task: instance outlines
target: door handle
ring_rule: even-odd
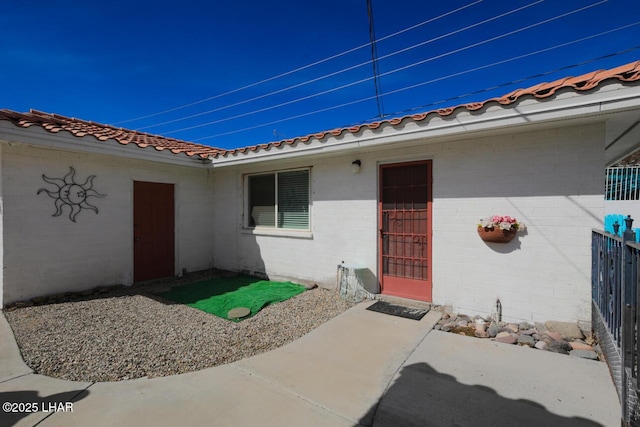
[[[134,242],[140,241],[142,239],[139,237],[134,237]]]

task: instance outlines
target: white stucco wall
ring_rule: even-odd
[[[4,245],[3,270],[3,304],[38,296],[87,289],[100,285],[131,284],[133,280],[133,181],[146,181],[175,184],[175,273],[179,274],[182,270],[195,271],[213,267],[213,182],[210,172],[206,170],[95,154],[85,154],[2,143],[2,173]],[[95,175],[93,189],[108,196],[104,198],[91,197],[86,201],[100,209],[98,214],[86,208],[78,214],[75,223],[70,220],[68,206],[64,207],[62,216],[52,217],[56,210],[53,199],[44,193],[36,194],[39,188],[55,190],[56,186],[43,181],[42,174],[55,178],[61,178],[68,173],[71,165],[76,171],[75,182],[83,184],[90,175]]]
[[[365,266],[373,276],[377,276],[377,197],[378,164],[383,163],[433,159],[433,303],[452,305],[456,311],[472,314],[490,314],[495,311],[496,299],[501,299],[504,320],[590,320],[590,228],[600,226],[604,212],[602,173],[604,166],[604,124],[587,125],[464,139],[440,143],[429,141],[356,151],[329,157],[313,156],[292,160],[223,167],[214,170],[216,203],[227,208],[215,210],[216,238],[214,242],[216,266],[227,269],[263,272],[274,277],[285,277],[335,287],[337,263],[343,262]],[[244,191],[242,173],[312,166],[312,234],[299,237],[264,235],[242,229]],[[508,245],[484,244],[477,235],[476,228],[479,218],[496,214],[514,216],[526,223],[527,231]],[[362,160],[362,172],[354,175],[349,168],[354,159]]]

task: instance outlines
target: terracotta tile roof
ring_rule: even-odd
[[[112,139],[123,145],[132,143],[141,148],[152,147],[159,151],[169,150],[174,154],[184,154],[188,156],[198,156],[202,158],[227,156],[238,153],[256,152],[261,150],[285,145],[294,146],[299,143],[306,143],[313,139],[322,140],[329,137],[350,133],[354,134],[366,129],[376,129],[383,125],[396,126],[408,121],[420,122],[434,116],[447,117],[460,110],[477,111],[489,104],[497,104],[505,106],[515,103],[524,97],[532,97],[542,99],[551,97],[561,90],[567,89],[582,93],[598,87],[604,80],[616,80],[622,82],[633,82],[640,81],[640,61],[635,61],[612,69],[595,71],[576,77],[568,77],[548,83],[543,83],[524,89],[518,89],[503,96],[479,102],[469,103],[447,108],[437,109],[421,113],[343,128],[320,132],[290,139],[227,150],[130,130],[32,110],[28,113],[20,113],[9,110],[0,110],[0,120],[7,120],[20,127],[40,126],[48,132],[56,133],[65,130],[78,137],[90,135],[101,141]]]
[[[640,61],[636,61],[612,69],[595,71],[576,77],[567,77],[548,83],[543,83],[524,89],[518,89],[503,96],[486,100],[482,102],[469,103],[447,108],[443,108],[420,113],[371,123],[336,129],[280,141],[229,150],[220,150],[212,155],[213,157],[224,156],[237,153],[242,153],[287,145],[294,145],[307,142],[314,138],[320,140],[330,136],[339,136],[344,133],[357,133],[365,129],[376,129],[385,124],[389,124],[395,126],[407,121],[419,122],[435,115],[446,117],[459,110],[478,111],[488,104],[495,103],[505,106],[512,104],[526,96],[532,96],[538,99],[544,99],[552,96],[562,89],[571,89],[577,92],[588,91],[595,88],[605,80],[615,79],[621,82],[634,82],[640,80]]]
[[[183,153],[188,156],[198,156],[205,159],[217,152],[217,148],[201,145],[179,140],[111,126],[83,120],[32,110],[28,113],[20,113],[4,109],[0,113],[0,120],[8,120],[18,127],[27,128],[33,126],[40,126],[48,132],[55,133],[66,131],[77,137],[92,136],[101,141],[112,139],[123,145],[134,144],[141,148],[153,147],[157,151],[170,150],[174,155]]]

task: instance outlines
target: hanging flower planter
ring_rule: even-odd
[[[512,241],[518,231],[524,228],[524,224],[518,222],[515,218],[508,216],[493,216],[489,218],[482,219],[478,225],[477,230],[479,235],[483,241],[494,243],[506,243]]]
[[[478,228],[478,233],[481,239],[486,242],[499,243],[506,243],[511,241],[516,236],[517,230],[515,229],[505,230],[498,228],[488,228],[480,226]]]

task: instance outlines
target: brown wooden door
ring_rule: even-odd
[[[431,212],[432,198],[431,161],[423,161],[400,164],[386,165],[380,166],[379,220],[380,240],[379,244],[381,292],[384,294],[425,301],[432,301],[431,261]]]
[[[134,181],[134,226],[133,230],[134,246],[134,282],[138,282],[172,276],[174,275],[174,185],[159,183]]]

